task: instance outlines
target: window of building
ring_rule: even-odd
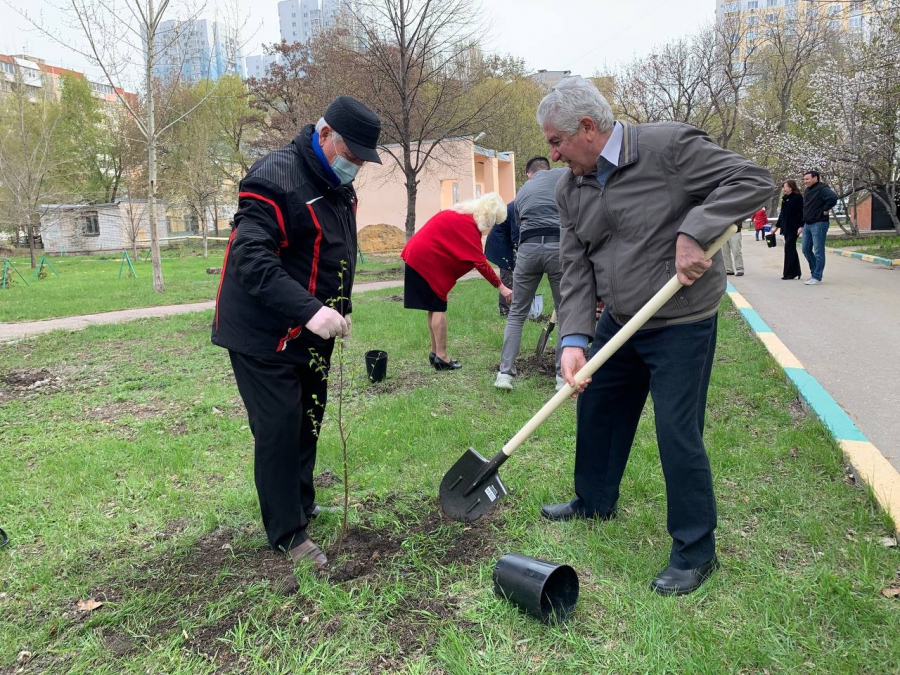
[[[736,12],[740,10],[740,1],[736,2],[729,2],[724,5],[724,11],[727,13]]]
[[[779,14],[775,13],[770,13],[765,15],[765,22],[768,24],[777,24],[779,20]]]
[[[839,4],[833,4],[829,6],[829,14],[832,15],[840,14],[842,10],[842,6]]]
[[[3,62],[0,64],[0,68],[2,68],[2,71],[8,73],[13,74],[15,71],[15,65],[11,63]]]
[[[757,15],[751,15],[746,18],[746,21],[747,25],[757,25],[759,21],[759,16]]]
[[[757,31],[753,30],[752,31],[748,31],[746,34],[746,41],[748,42],[752,42],[756,40],[758,36],[758,35]]]
[[[795,6],[798,4],[798,0],[786,0],[785,3],[788,6]]]
[[[861,14],[856,16],[851,16],[849,19],[849,28],[862,28],[862,18]]]
[[[769,7],[776,7],[781,5],[781,0],[766,0],[766,6]]]
[[[198,219],[196,215],[190,214],[191,215],[186,214],[181,217],[182,219],[185,232],[198,232],[199,228]]]
[[[747,9],[749,10],[753,10],[758,9],[759,5],[759,4],[758,0],[748,0],[747,5]]]
[[[796,9],[787,9],[785,12],[785,21],[796,21],[798,16]]]
[[[836,32],[840,30],[841,28],[841,22],[838,20],[833,20],[828,22],[828,26],[829,30]]]
[[[95,210],[94,212],[88,212],[78,218],[80,229],[83,236],[99,236],[100,232],[99,227],[99,219],[98,214]]]

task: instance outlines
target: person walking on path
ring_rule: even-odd
[[[429,361],[436,370],[456,370],[462,365],[447,355],[447,310],[448,294],[459,279],[474,268],[510,302],[513,292],[501,282],[487,260],[482,247],[482,236],[507,216],[507,207],[497,193],[489,193],[480,198],[458,203],[449,209],[436,214],[412,236],[400,255],[406,264],[404,286],[404,308],[427,311],[431,345]]]
[[[744,266],[742,250],[742,220],[735,223],[737,230],[721,249],[725,265],[727,275],[744,276]]]
[[[294,561],[305,559],[322,566],[328,560],[306,533],[310,521],[317,513],[313,480],[318,435],[327,401],[327,372],[336,337],[347,337],[350,332],[351,295],[357,250],[356,195],[351,183],[364,162],[382,163],[376,149],[381,129],[380,119],[357,99],[341,95],[330,104],[316,125],[306,125],[292,142],[255,162],[240,184],[239,207],[224,258],[211,337],[213,343],[228,349],[238,389],[245,405],[255,443],[254,475],[265,529],[271,547],[289,553]]]
[[[566,169],[550,169],[550,161],[544,157],[534,157],[526,163],[526,175],[528,179],[518,193],[515,202],[516,217],[519,228],[519,242],[517,256],[517,266],[514,275],[515,300],[511,307],[505,330],[499,369],[494,385],[498,389],[510,391],[513,387],[512,381],[517,372],[515,361],[520,349],[523,326],[539,284],[545,274],[548,278],[555,307],[559,308],[560,298],[559,286],[562,276],[559,252],[560,224],[555,195],[558,181],[566,173]],[[556,354],[556,368],[557,390],[564,386],[559,367],[560,349]]]
[[[801,279],[801,270],[799,258],[796,246],[798,237],[803,225],[803,197],[800,193],[796,181],[790,179],[783,182],[782,187],[783,196],[781,202],[781,207],[775,227],[782,235],[784,239],[784,262],[782,280]]]
[[[672,539],[668,565],[650,584],[655,592],[665,595],[690,593],[698,588],[718,566],[715,542],[716,510],[711,471],[703,441],[706,400],[715,351],[718,307],[726,288],[725,268],[718,254],[708,261],[703,251],[732,224],[750,215],[772,191],[771,174],[744,157],[715,145],[703,131],[687,124],[667,122],[634,125],[614,120],[612,109],[592,83],[578,76],[561,81],[540,103],[536,117],[552,150],[551,159],[570,165],[557,187],[563,274],[558,315],[563,352],[561,364],[565,381],[579,392],[576,416],[574,500],[541,508],[542,517],[555,521],[583,518],[606,520],[616,517],[620,485],[648,393],[653,397],[658,445],[667,492],[667,527]],[[586,363],[586,348],[593,334],[598,297],[606,304],[593,336],[593,355],[675,275],[683,286],[668,303],[602,366],[594,378],[576,382],[575,375]]]
[[[498,224],[491,229],[485,241],[485,255],[487,260],[498,266],[501,283],[510,289],[514,289],[513,274],[515,267],[515,247],[518,242],[518,229],[515,214],[514,202],[510,202],[507,206],[507,219]],[[498,305],[500,317],[509,315],[510,305],[502,293],[498,295]]]
[[[768,222],[766,211],[764,207],[758,210],[753,214],[752,219],[755,231],[755,241],[765,241],[765,227],[767,226]]]
[[[825,256],[825,242],[829,225],[829,213],[837,203],[837,196],[831,188],[821,181],[819,171],[811,170],[805,173],[803,178],[806,190],[803,196],[803,227],[799,229],[799,234],[803,235],[802,250],[811,270],[811,277],[805,281],[805,285],[818,285],[822,283],[823,274],[826,261]]]

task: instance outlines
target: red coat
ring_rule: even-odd
[[[763,230],[768,223],[767,216],[765,208],[761,208],[761,209],[754,213],[752,217],[753,223],[754,221],[755,230]]]
[[[445,300],[458,279],[474,268],[495,287],[499,287],[501,282],[488,262],[483,251],[481,234],[472,216],[445,209],[432,217],[407,243],[400,257],[426,280],[436,295]]]

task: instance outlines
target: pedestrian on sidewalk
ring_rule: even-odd
[[[515,247],[518,242],[518,228],[515,213],[514,201],[507,205],[507,219],[498,224],[491,229],[485,241],[485,255],[487,260],[497,265],[499,272],[499,278],[504,286],[513,289],[513,277],[516,256]],[[498,293],[498,305],[500,317],[506,317],[509,313],[510,305],[503,294]]]
[[[513,292],[501,282],[488,261],[482,248],[482,236],[507,216],[507,206],[497,193],[489,193],[477,199],[460,202],[432,217],[410,238],[400,256],[405,261],[404,308],[426,311],[431,343],[429,362],[438,371],[459,369],[461,365],[458,361],[450,358],[447,351],[447,310],[448,294],[459,279],[474,268],[510,302]]]
[[[734,222],[746,218],[771,194],[773,182],[768,171],[740,155],[717,146],[704,131],[690,125],[673,122],[636,124],[615,120],[609,104],[590,81],[580,77],[564,78],[540,103],[537,116],[554,159],[571,167],[558,183],[557,198],[561,227],[560,253],[563,272],[559,318],[563,378],[578,391],[573,500],[542,507],[541,516],[553,521],[580,519],[608,520],[616,517],[620,486],[648,394],[652,395],[659,450],[667,492],[667,528],[672,538],[668,564],[650,584],[653,591],[665,595],[690,593],[700,587],[718,566],[714,533],[717,519],[712,477],[703,439],[707,395],[715,354],[718,309],[726,288],[725,270],[718,253],[709,261],[704,250]],[[586,363],[586,348],[593,337],[591,354],[595,354],[675,275],[684,287],[602,365],[595,378],[576,382],[575,375]],[[606,304],[598,323],[595,318],[598,297]]]
[[[336,337],[349,337],[352,287],[357,253],[356,194],[351,183],[364,162],[381,163],[377,150],[381,124],[379,118],[358,100],[341,95],[330,104],[316,125],[306,125],[292,142],[256,161],[240,184],[239,205],[223,264],[211,342],[228,349],[237,386],[246,408],[255,444],[254,478],[269,545],[298,559],[324,566],[327,557],[307,535],[307,527],[318,512],[313,481],[318,438],[327,399],[327,372]]]
[[[753,214],[752,219],[754,225],[756,241],[765,241],[765,229],[768,223],[766,211],[764,206]]]
[[[526,164],[526,175],[528,179],[519,191],[515,200],[516,219],[519,227],[519,241],[517,255],[517,264],[514,276],[515,299],[511,307],[504,333],[499,370],[494,384],[496,388],[509,391],[513,388],[512,381],[517,372],[515,361],[520,349],[523,327],[533,299],[544,275],[548,277],[555,308],[559,307],[562,272],[560,261],[560,222],[556,200],[556,191],[559,180],[568,170],[561,168],[551,170],[549,160],[545,157],[533,157]],[[556,382],[557,390],[564,386],[559,365],[561,350],[556,350]]]
[[[723,246],[721,250],[724,258],[727,275],[744,276],[744,268],[742,252],[742,233],[741,235],[743,221],[738,221],[734,223],[737,228],[737,230]]]
[[[775,225],[775,230],[780,232],[784,239],[784,263],[782,280],[801,279],[801,266],[796,246],[799,232],[803,229],[803,197],[800,193],[797,183],[792,178],[781,183],[783,195],[778,219]]]
[[[829,186],[821,181],[819,171],[811,170],[805,173],[803,178],[806,190],[803,196],[803,226],[798,232],[803,235],[802,248],[803,253],[810,267],[811,275],[804,285],[817,285],[822,283],[823,273],[825,265],[825,242],[829,225],[829,213],[837,203],[837,196]]]

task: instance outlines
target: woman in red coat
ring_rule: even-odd
[[[764,229],[768,223],[766,211],[764,207],[753,214],[752,218],[755,229],[755,236],[757,241],[765,240],[765,233]]]
[[[502,284],[483,253],[482,237],[494,226],[507,218],[507,204],[495,193],[490,193],[478,199],[458,203],[451,208],[435,215],[408,241],[401,255],[406,264],[404,290],[404,308],[427,310],[431,344],[429,361],[436,370],[453,370],[462,367],[459,362],[448,357],[447,350],[447,324],[446,315],[448,295],[458,279],[474,268],[509,301],[513,292]]]

